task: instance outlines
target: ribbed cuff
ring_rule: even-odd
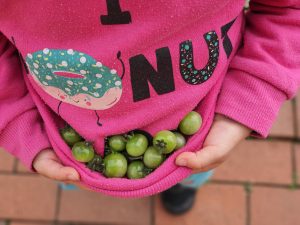
[[[8,124],[1,133],[0,138],[0,147],[2,147],[8,152],[18,158],[25,167],[32,172],[36,172],[32,164],[35,157],[38,153],[47,148],[52,148],[48,138],[43,126],[43,122],[37,110],[33,109],[23,113]]]
[[[252,130],[250,135],[259,138],[265,138],[267,137],[278,114],[280,108],[284,101],[287,100],[287,96],[281,91],[265,81],[242,71],[233,70],[229,70],[225,77],[217,102],[215,112],[230,118],[246,126]]]

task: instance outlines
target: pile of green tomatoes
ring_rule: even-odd
[[[202,119],[199,113],[195,111],[190,111],[180,122],[177,129],[172,131],[166,130],[162,130],[158,132],[151,139],[141,132],[133,131],[123,134],[116,135],[105,138],[105,149],[103,158],[98,154],[95,151],[91,142],[85,141],[73,128],[68,125],[61,129],[60,133],[65,142],[70,146],[74,159],[85,164],[90,169],[98,172],[109,178],[122,178],[126,177],[130,179],[138,179],[143,178],[152,172],[161,165],[166,158],[175,151],[186,145],[186,137],[195,134],[200,128],[202,124]]]

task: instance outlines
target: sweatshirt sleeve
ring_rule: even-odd
[[[300,84],[300,0],[250,0],[250,9],[245,15],[245,27],[243,35],[242,44],[233,58],[230,64],[219,94],[215,112],[228,117],[246,126],[252,130],[251,136],[262,138],[267,137],[281,107],[283,102],[292,98],[296,95],[298,89]]]
[[[1,147],[12,155],[16,157],[32,172],[36,172],[32,166],[33,159],[40,151],[51,146],[43,126],[43,122],[37,109],[26,87],[22,74],[22,69],[17,50],[0,32],[0,147]]]

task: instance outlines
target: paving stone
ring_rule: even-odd
[[[296,117],[297,121],[294,122],[296,123],[298,127],[297,128],[297,137],[300,138],[300,92],[299,92],[296,97],[295,99],[296,101]]]
[[[12,175],[0,175],[0,197],[1,201],[0,208],[0,218],[11,219],[21,219],[44,220],[53,220],[54,218],[56,202],[57,183],[42,177],[38,176]]]
[[[4,150],[3,148],[0,148],[0,171],[12,172],[13,170],[14,162],[15,158]]]
[[[157,196],[155,203],[155,225],[172,225],[174,224],[187,225],[246,225],[246,195],[243,186],[224,185],[214,184],[207,184],[199,189],[197,194],[197,198],[194,206],[192,210],[188,212],[183,215],[178,216],[174,216],[166,212],[162,206],[159,198]]]
[[[9,225],[53,225],[56,223],[52,222],[37,222],[33,221],[27,222],[28,221],[23,222],[15,221],[11,221]]]
[[[300,145],[296,145],[295,151],[296,155],[295,153],[296,161],[296,170],[297,182],[299,186],[300,184]]]
[[[221,165],[215,169],[215,174],[213,178],[219,180],[242,181],[261,182],[265,183],[288,184],[292,184],[292,165],[291,150],[292,144],[288,142],[272,141],[247,140],[240,143],[232,152],[228,159]]]
[[[18,161],[17,166],[17,172],[26,173],[33,173],[27,169],[20,161]]]
[[[105,196],[101,194],[89,191],[81,190],[63,190],[61,196],[61,202],[59,214],[59,221],[89,222],[92,223],[121,225],[125,224],[136,225],[150,225],[151,218],[150,205],[150,198],[134,199],[122,199]]]
[[[251,198],[251,225],[294,225],[299,224],[300,219],[300,215],[299,211],[300,207],[300,190],[293,190],[280,188],[254,187]]]
[[[279,112],[279,114],[271,129],[269,136],[284,137],[293,137],[295,136],[294,129],[295,121],[294,123],[293,110],[292,101],[288,101],[284,102]]]

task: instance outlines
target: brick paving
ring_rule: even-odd
[[[300,96],[285,104],[281,110],[268,139],[264,140],[251,138],[244,141],[235,148],[230,157],[225,163],[215,170],[215,174],[212,180],[198,191],[196,204],[193,210],[182,216],[171,216],[164,211],[158,197],[130,200],[121,200],[82,190],[65,191],[60,189],[57,183],[27,171],[24,167],[11,156],[0,149],[0,225],[38,225],[79,224],[150,225],[167,225],[171,224],[194,225],[263,225],[276,224],[292,225],[299,224],[300,218],[299,210],[300,206],[300,138],[299,134],[300,126]]]
[[[292,144],[289,142],[280,141],[272,140],[274,141],[248,140],[239,144],[233,151],[231,155],[215,172],[214,179],[220,180],[248,182],[261,183],[284,184],[290,184],[292,181],[292,168],[291,163],[292,157],[291,153],[292,149]]]
[[[16,170],[18,173],[33,173],[31,171],[27,170],[27,169],[22,163],[18,161],[17,163]]]
[[[293,110],[294,105],[292,101],[286,101],[281,108],[280,112],[279,113],[278,118],[275,123],[274,123],[271,131],[269,136],[278,137],[295,137],[296,135],[296,133],[294,127],[294,117]]]
[[[300,220],[299,208],[300,200],[300,190],[293,190],[286,188],[257,187],[253,187],[251,207],[252,221],[252,225],[263,225],[267,224],[278,225],[286,224],[290,225],[295,224],[293,225],[299,224]],[[264,216],[268,214],[270,216]]]
[[[5,175],[0,175],[0,197],[1,201],[0,208],[0,218],[30,219],[33,220],[37,219],[40,220],[52,220],[55,215],[57,186],[54,182],[50,180],[45,178],[41,178],[37,176],[12,175],[8,174],[3,174]]]
[[[3,171],[7,172],[11,172],[13,171],[14,163],[15,161],[13,157],[12,157],[6,152],[2,149],[0,147],[0,171],[5,172]]]
[[[151,198],[135,199],[119,199],[105,196],[92,192],[83,190],[77,191],[72,191],[66,190],[61,192],[60,205],[58,216],[58,221],[69,221],[84,222],[110,224],[121,224],[144,225],[151,225],[151,214],[149,213],[151,209]]]
[[[155,225],[171,225],[178,224],[182,225],[207,224],[223,225],[244,224],[246,220],[246,194],[243,186],[233,185],[208,184],[199,189],[197,196],[197,200],[194,209],[185,215],[181,216],[173,216],[169,214],[164,211],[158,198],[156,198],[155,217]]]

